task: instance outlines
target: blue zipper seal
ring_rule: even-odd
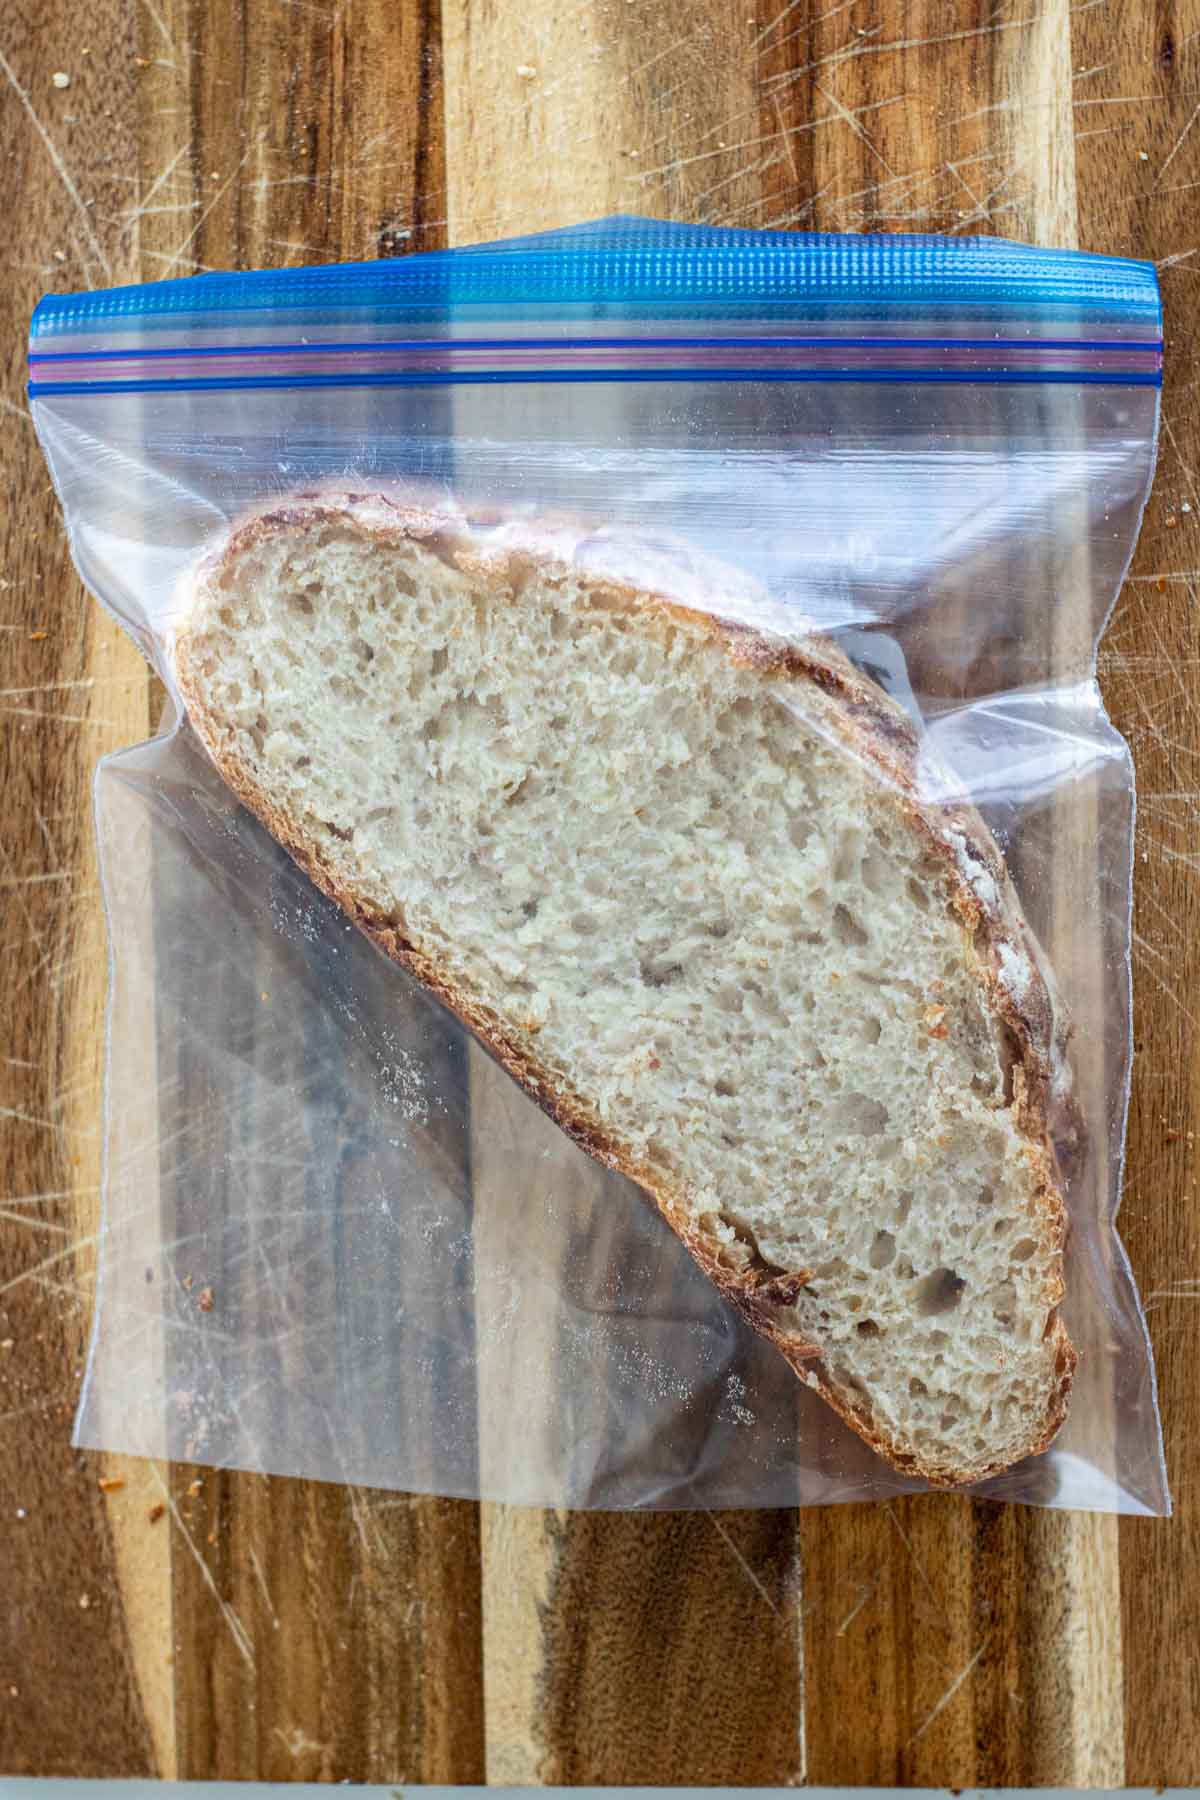
[[[1161,307],[1153,264],[1071,251],[1044,250],[1003,240],[909,235],[850,236],[693,227],[620,216],[537,236],[380,262],[198,276],[42,299],[31,322],[31,396],[350,386],[424,386],[466,382],[649,380],[757,380],[1161,383]],[[204,374],[204,363],[221,356],[265,363],[258,373]],[[965,366],[965,352],[1005,349],[1016,366]],[[451,366],[434,370],[406,366],[402,352],[440,351]],[[305,372],[308,355],[345,358],[345,371]],[[305,324],[354,331],[354,338],[303,340]],[[397,352],[394,369],[367,369],[354,359]],[[460,354],[491,349],[496,366],[482,367]],[[176,373],[150,373],[154,359],[178,358]],[[100,365],[125,359],[128,377],[105,376]],[[53,341],[82,337],[88,347],[55,352]],[[277,342],[246,342],[266,326],[278,327]],[[295,358],[290,372],[272,372],[271,357]],[[643,336],[620,334],[622,321],[644,324]],[[779,350],[795,352],[795,367],[779,367]],[[843,353],[847,368],[829,368],[831,349]],[[629,352],[624,367],[604,361],[618,349]],[[804,322],[827,327],[824,336],[807,336]],[[672,320],[696,326],[696,335],[680,335]],[[879,336],[871,326],[894,326],[893,336]],[[738,353],[720,367],[722,345]]]

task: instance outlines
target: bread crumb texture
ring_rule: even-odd
[[[1074,1354],[1055,1310],[1062,1294],[1062,1207],[1043,1133],[1030,1130],[1011,1032],[978,948],[979,925],[956,904],[955,865],[911,800],[853,745],[836,688],[768,668],[705,617],[529,548],[482,550],[450,527],[383,531],[324,504],[252,520],[203,570],[177,644],[177,675],[196,728],[232,784],[347,909],[432,980],[566,1125],[645,1187],[723,1291],[865,1437],[898,1465],[946,1485],[977,1479],[1045,1446],[1064,1413]],[[1007,938],[991,960],[1010,959],[1009,984],[1041,979]]]

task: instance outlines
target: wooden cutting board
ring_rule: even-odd
[[[471,1782],[1182,1783],[1200,1780],[1197,1342],[1200,1248],[1195,1159],[1200,858],[1198,274],[1200,263],[1200,2],[1126,0],[728,0],[213,0],[13,0],[0,17],[0,141],[3,167],[0,579],[0,906],[6,1015],[0,1059],[0,1773]],[[572,1517],[101,1458],[68,1447],[89,1317],[96,1233],[105,952],[88,807],[96,758],[151,731],[160,701],[137,653],[81,591],[23,399],[24,328],[39,293],[204,270],[391,256],[623,211],[747,226],[991,233],[1155,259],[1166,296],[1168,353],[1159,475],[1139,549],[1101,654],[1105,694],[1137,757],[1140,798],[1136,875],[1137,1064],[1122,1231],[1150,1312],[1177,1515],[1171,1523],[1057,1515],[941,1497],[810,1512]],[[482,1082],[478,1132],[505,1102]]]

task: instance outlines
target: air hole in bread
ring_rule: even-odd
[[[989,1296],[994,1311],[996,1322],[1002,1329],[1009,1331],[1013,1329],[1017,1295],[1015,1285],[1012,1281],[1006,1281],[998,1286]]]
[[[953,1311],[959,1304],[966,1282],[952,1269],[947,1267],[939,1267],[919,1281],[916,1293],[917,1312],[925,1316],[934,1316]]]
[[[644,959],[639,964],[640,978],[647,987],[661,988],[673,985],[681,980],[684,974],[683,965],[677,962],[670,964]]]
[[[1036,1252],[1037,1246],[1034,1239],[1026,1237],[1017,1241],[1010,1253],[1013,1261],[1021,1263],[1028,1261]]]
[[[846,946],[865,947],[869,941],[869,936],[844,904],[839,902],[834,909],[832,925],[834,937],[839,944]]]
[[[729,1078],[723,1076],[718,1078],[714,1084],[714,1093],[722,1097],[735,1097],[737,1093],[737,1088]]]
[[[879,1322],[869,1318],[858,1321],[856,1331],[859,1337],[868,1338],[878,1338],[883,1334]]]
[[[889,1232],[881,1230],[876,1234],[869,1253],[869,1260],[872,1268],[881,1269],[888,1266],[894,1260],[896,1245],[894,1236]]]
[[[839,842],[833,865],[833,880],[838,885],[844,885],[852,880],[858,868],[861,852],[860,847],[861,841],[857,833],[852,832],[844,835]]]
[[[894,872],[892,863],[875,847],[868,849],[862,860],[860,871],[861,881],[868,891],[877,897],[885,897],[891,894],[894,884]]]
[[[1015,1072],[1022,1062],[1022,1054],[1020,1044],[1015,1032],[1007,1022],[1002,1020],[999,1024],[998,1031],[999,1044],[1003,1073],[1002,1105],[1006,1108],[1011,1107],[1014,1100]]]
[[[832,1134],[867,1138],[879,1136],[885,1131],[889,1121],[889,1112],[882,1103],[857,1091],[851,1091],[840,1098],[827,1115],[829,1128]]]

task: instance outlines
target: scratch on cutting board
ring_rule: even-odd
[[[891,1504],[886,1504],[885,1511],[891,1523],[903,1542],[909,1557],[919,1577],[935,1605],[941,1610],[941,1604],[924,1567],[917,1556],[910,1537],[900,1522]]]
[[[1193,505],[1197,504],[1195,473],[1181,451],[1169,419],[1164,411],[1162,418],[1162,430],[1174,453],[1177,461],[1191,489],[1191,498]]]
[[[253,1643],[235,1609],[220,1594],[206,1560],[195,1543],[183,1520],[173,1496],[156,1469],[152,1466],[151,1471],[174,1523],[187,1546],[205,1583],[217,1605],[239,1652],[253,1673],[256,1669],[256,1660]]]
[[[872,156],[891,176],[895,176],[896,172],[878,150],[866,129],[860,122],[856,114],[852,112],[831,92],[815,80],[813,86],[829,104],[840,119],[849,126],[854,135],[862,142]],[[909,97],[898,95],[885,104],[892,104]]]
[[[92,224],[90,216],[66,163],[4,53],[0,50],[0,68],[39,137],[54,168],[78,215],[83,233],[91,248],[92,254],[109,282],[113,281],[112,267]]]
[[[861,1592],[860,1597],[854,1606],[841,1622],[836,1629],[835,1636],[839,1638],[844,1636],[852,1623],[859,1615],[875,1593],[877,1584],[873,1583],[867,1584],[860,1584]]]
[[[309,1737],[301,1727],[293,1726],[286,1728],[277,1725],[273,1729],[273,1735],[278,1738],[290,1756],[294,1759],[308,1752],[315,1752],[322,1755],[328,1754],[329,1746]],[[296,0],[289,0],[293,5]]]
[[[40,719],[59,724],[83,725],[95,728],[117,729],[117,722],[104,719],[96,719],[88,715],[81,715],[37,708],[16,706],[0,708],[0,717]]]
[[[0,1118],[8,1118],[18,1123],[23,1123],[57,1132],[65,1131],[67,1128],[59,1121],[26,1112],[21,1109],[0,1105]],[[5,1291],[0,1287],[0,1292]]]
[[[781,1616],[778,1607],[772,1599],[765,1586],[714,1513],[705,1508],[707,1516],[752,1585],[776,1618]]]
[[[241,158],[235,169],[225,179],[212,196],[208,204],[196,219],[187,235],[173,251],[164,254],[161,258],[170,265],[185,260],[194,261],[186,256],[186,252],[215,208],[225,197],[231,188],[239,179],[253,151],[248,149]]]
[[[56,1222],[27,1214],[0,1204],[0,1220],[6,1220],[24,1226],[34,1232],[39,1231],[69,1237],[73,1235],[70,1229]]]
[[[391,1560],[392,1548],[386,1536],[371,1516],[371,1509],[365,1504],[362,1493],[349,1479],[347,1460],[342,1449],[332,1414],[318,1395],[316,1405],[325,1423],[331,1449],[342,1472],[342,1480],[347,1492],[355,1527],[364,1551],[368,1557],[374,1556],[383,1561]],[[287,1308],[279,1291],[272,1268],[263,1248],[259,1245],[259,1258],[267,1285],[270,1289],[281,1317],[286,1316]],[[301,1357],[309,1364],[303,1337],[299,1337],[298,1344]],[[309,1365],[310,1381],[315,1393],[318,1386]]]
[[[87,1237],[78,1239],[61,1251],[45,1259],[40,1263],[19,1273],[0,1285],[0,1297],[26,1282],[33,1280],[45,1271],[55,1267],[81,1250],[97,1243],[99,1234],[93,1234]]]
[[[248,1555],[265,1604],[270,1614],[274,1628],[278,1630],[280,1626],[280,1620],[269,1591],[258,1555],[254,1545],[250,1544],[248,1548]]]
[[[158,9],[153,0],[142,0],[143,6],[171,51],[175,53],[176,45],[165,19]]]
[[[1198,1027],[1198,1020],[1166,980],[1151,963],[1140,961],[1138,966],[1165,998],[1169,999],[1181,1015],[1194,1030]],[[1135,929],[1132,935],[1135,950],[1158,961],[1169,961],[1164,953],[1157,950]]]
[[[1167,1287],[1154,1289],[1144,1297],[1144,1311],[1149,1312],[1160,1302],[1181,1299],[1200,1299],[1200,1278],[1188,1278]]]
[[[795,12],[803,0],[788,0],[782,11],[778,14],[763,27],[752,41],[750,46],[751,50],[757,50],[767,37]]]
[[[93,1195],[99,1192],[99,1187],[93,1185],[67,1190],[48,1190],[44,1192],[14,1196],[6,1196],[4,1204],[10,1207],[42,1205],[53,1202],[66,1202],[85,1195]]]
[[[875,32],[851,40],[839,49],[783,73],[772,80],[778,85],[794,83],[825,67],[835,66],[867,56],[894,55],[968,41],[1011,31],[1028,30],[1042,21],[1043,15],[1034,14],[1023,19],[1001,20],[975,27],[919,38],[881,40]]]
[[[1174,145],[1159,170],[1155,186],[1160,185],[1163,176],[1174,160],[1188,137],[1197,119],[1200,115],[1200,102],[1198,102],[1189,117]]]
[[[117,214],[100,213],[96,215],[102,222],[127,226],[149,216],[177,216],[181,214],[194,212],[203,204],[199,198],[192,198],[177,202],[171,202],[154,205],[142,205]]]
[[[131,224],[147,214],[161,210],[157,207],[152,207],[150,203],[163,187],[174,175],[182,159],[188,154],[190,146],[185,142],[154,179],[139,202],[122,215],[124,222]],[[193,200],[190,205],[198,205],[200,202]]]
[[[868,103],[854,109],[837,108],[780,132],[775,132],[744,140],[732,145],[721,145],[639,171],[629,178],[644,182],[650,178],[664,174],[674,174],[680,170],[714,158],[732,155],[786,138],[815,132],[822,126],[845,119],[852,125],[863,115],[877,112],[898,102],[903,97],[895,96],[887,100]]]
[[[975,1652],[967,1664],[951,1683],[927,1716],[908,1741],[905,1748],[909,1748],[919,1740],[951,1702],[972,1673],[983,1655],[987,1645],[986,1640]]]

